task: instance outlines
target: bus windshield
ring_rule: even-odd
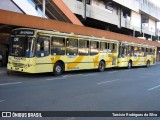
[[[35,39],[32,37],[11,37],[11,49],[10,54],[11,56],[24,57],[33,57],[35,54]]]

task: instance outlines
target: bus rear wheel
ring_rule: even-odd
[[[127,68],[130,69],[132,68],[132,62],[130,61],[129,60]]]
[[[105,63],[102,61],[100,61],[98,68],[99,73],[100,72],[103,72],[105,69]]]
[[[146,67],[149,67],[150,65],[150,61],[148,60],[146,64]]]
[[[63,72],[63,66],[60,62],[56,62],[58,63],[55,63],[53,71],[53,73],[56,77],[57,76],[61,75]]]

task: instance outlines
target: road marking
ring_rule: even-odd
[[[83,74],[83,76],[87,76],[98,75],[94,73],[95,74]]]
[[[81,75],[84,75],[82,74],[76,74],[74,75],[63,75],[62,77],[56,78],[50,78],[45,80],[52,80],[63,79],[69,77]]]
[[[119,81],[119,79],[114,80],[108,81],[97,83],[98,85],[103,84],[110,83],[115,81]]]
[[[147,90],[149,91],[157,88],[160,87],[160,85],[153,87]]]
[[[64,79],[66,77],[59,77],[61,78],[57,78],[45,79],[49,81],[52,80]]]
[[[4,100],[0,100],[0,103],[6,101]]]
[[[6,83],[0,84],[1,86],[4,85],[10,85],[19,84],[23,82],[15,82],[13,83]]]
[[[110,73],[114,73],[119,71],[113,71],[111,72],[107,72]]]
[[[65,120],[73,120],[77,118],[72,117]]]

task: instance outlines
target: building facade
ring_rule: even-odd
[[[72,11],[82,22],[85,26],[88,26],[97,28],[111,31],[133,36],[138,37],[142,37],[149,40],[158,40],[159,33],[159,29],[157,28],[157,24],[160,20],[160,8],[158,7],[148,0],[63,0],[65,3]]]
[[[160,20],[160,8],[155,5],[148,0],[22,0],[0,0],[0,9],[29,15],[40,17],[71,23],[83,26],[87,26],[104,30],[123,34],[131,36],[138,37],[148,40],[158,41],[160,33],[157,24]],[[6,65],[7,63],[7,58],[9,51],[9,36],[12,29],[16,28],[15,26],[5,25],[0,24],[0,48],[1,46],[0,54],[3,55],[4,60],[3,64]],[[160,54],[158,50],[157,54]],[[156,57],[159,58],[160,60],[160,57]]]

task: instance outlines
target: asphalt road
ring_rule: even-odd
[[[89,71],[67,72],[60,77],[56,77],[49,73],[41,74],[29,74],[23,73],[13,72],[9,75],[0,69],[0,111],[160,111],[160,65],[155,65],[148,68],[142,67],[135,68],[131,69],[106,69],[105,72],[97,72],[94,70]],[[79,117],[81,118],[69,117],[57,118],[47,118],[45,119],[58,120],[109,120],[107,119],[116,120],[125,120],[132,119],[134,120],[139,118],[91,118],[87,118]],[[155,117],[153,118],[140,118],[146,120],[159,120],[160,118]]]

